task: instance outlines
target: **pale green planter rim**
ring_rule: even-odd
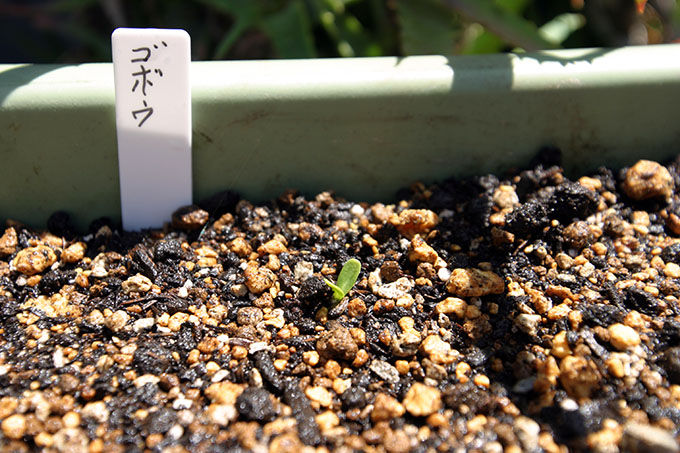
[[[526,164],[540,146],[551,145],[563,149],[567,172],[578,173],[606,164],[619,168],[641,158],[667,160],[680,152],[680,123],[677,119],[680,96],[680,44],[614,49],[586,49],[482,56],[343,59],[192,63],[193,159],[194,194],[196,201],[220,190],[232,189],[255,201],[273,198],[289,187],[311,195],[328,188],[351,200],[392,200],[396,190],[418,180],[430,182],[453,176],[498,172]],[[110,64],[76,65],[0,65],[0,220],[10,218],[40,227],[55,209],[69,212],[80,229],[101,215],[119,219],[118,175],[114,112],[113,70]]]

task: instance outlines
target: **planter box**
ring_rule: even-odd
[[[526,163],[541,145],[556,145],[564,151],[566,171],[583,172],[603,164],[621,166],[642,158],[665,160],[680,152],[680,123],[677,118],[680,95],[680,44],[631,48],[566,50],[537,53],[455,57],[432,56],[400,58],[233,62],[198,62],[192,64],[194,198],[200,199],[227,188],[238,190],[249,199],[260,200],[279,195],[285,188],[297,188],[309,194],[332,188],[347,199],[390,200],[395,190],[417,180],[434,181],[448,176],[499,171]],[[76,225],[83,228],[93,219],[104,215],[119,218],[119,194],[114,112],[113,70],[111,64],[89,64],[74,66],[40,65],[0,65],[0,220],[11,218],[41,227],[51,212],[60,209],[70,212]]]

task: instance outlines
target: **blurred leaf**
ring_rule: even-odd
[[[260,3],[254,0],[197,0],[198,2],[211,7],[215,10],[230,16],[234,22],[232,26],[224,35],[217,45],[213,54],[213,59],[224,59],[234,44],[246,30],[258,23],[261,14]]]
[[[80,11],[94,4],[97,4],[99,0],[56,0],[44,5],[44,9],[51,12],[73,12]]]
[[[476,23],[469,25],[464,34],[463,42],[463,46],[461,50],[461,54],[474,54],[495,53],[501,51],[505,45],[504,41],[496,35],[485,30],[481,24]]]
[[[341,39],[345,40],[352,46],[355,51],[355,56],[376,56],[381,55],[381,50],[379,44],[372,39],[356,16],[347,13],[337,17],[339,30]]]
[[[334,13],[338,14],[342,14],[345,10],[345,2],[342,0],[325,0],[324,2],[328,8],[330,8]]]
[[[497,35],[488,30],[480,24],[476,23],[468,27],[465,33],[464,43],[461,53],[466,54],[481,54],[502,52],[509,44]],[[494,5],[498,8],[506,11],[509,13],[518,15],[522,13],[531,2],[531,0],[494,0]]]
[[[232,16],[236,20],[254,21],[259,16],[260,10],[260,2],[255,0],[197,0],[198,2],[211,7],[215,10]]]
[[[61,27],[60,28],[63,33],[68,35],[89,49],[96,60],[103,61],[111,61],[111,50],[110,37],[106,35],[102,36],[97,30],[88,27],[77,23],[73,23],[71,24],[66,24]]]
[[[509,12],[513,13],[518,14],[522,13],[528,5],[531,0],[494,0],[494,5],[498,8],[503,9]]]
[[[398,53],[398,31],[395,25],[391,19],[391,13],[388,9],[387,1],[382,0],[368,0],[369,4],[369,13],[374,21],[373,31],[380,46],[380,55],[393,55]]]
[[[563,42],[575,31],[585,26],[586,20],[583,15],[574,13],[563,13],[542,26],[539,30],[540,35],[547,40],[557,45]]]
[[[110,25],[178,27],[188,30],[193,36],[192,52],[199,58],[224,58],[231,54],[242,57],[277,54],[282,57],[345,56],[367,56],[435,53],[490,53],[515,48],[530,50],[558,47],[562,45],[586,47],[600,45],[590,34],[579,31],[585,19],[573,12],[584,7],[584,0],[562,0],[558,2],[544,2],[537,0],[142,0],[0,0],[0,42],[6,42],[11,52],[26,60],[55,61],[101,61],[109,56]],[[646,26],[649,43],[678,41],[680,26],[680,1],[628,0],[631,11],[644,12],[637,20]],[[12,21],[23,24],[19,31],[7,24]],[[607,14],[604,20],[611,24],[618,18]],[[617,4],[623,0],[606,0]]]
[[[680,43],[680,2],[677,2],[673,11],[669,26],[670,30],[668,34],[673,40],[670,42]]]
[[[476,23],[470,25],[465,32],[463,47],[460,53],[467,54],[480,54],[501,52],[507,47],[507,43],[497,35],[484,28],[481,24]],[[494,3],[497,8],[503,9],[510,13],[517,14],[521,14],[531,2],[531,0],[494,0]]]
[[[497,6],[493,0],[442,0],[449,6],[472,20],[481,24],[488,30],[499,36],[508,43],[529,50],[535,50],[553,48],[556,46],[541,36],[536,26],[531,22],[526,20],[518,14]]]
[[[431,54],[452,54],[456,35],[456,26],[452,12],[437,0],[396,0],[396,6],[397,16],[400,27],[401,45],[404,55]]]
[[[251,25],[244,21],[237,21],[229,30],[219,42],[217,45],[213,54],[213,59],[219,60],[224,59],[233,45],[249,27]]]
[[[378,43],[371,39],[361,23],[356,17],[346,11],[344,7],[345,3],[341,0],[311,0],[309,3],[314,17],[335,44],[338,54],[343,57],[366,56],[375,56],[381,54],[381,49]]]
[[[287,5],[284,9],[263,19],[262,24],[262,28],[271,39],[278,56],[282,58],[312,58],[316,56],[310,21],[308,16],[308,12],[300,0],[294,0]]]

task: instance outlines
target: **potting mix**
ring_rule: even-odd
[[[72,229],[67,213],[55,212],[42,232],[10,219],[0,233],[0,442],[4,451],[113,452],[154,451],[170,453],[232,451],[279,452],[364,452],[676,451],[680,411],[680,164],[640,161],[619,172],[605,168],[572,180],[560,169],[558,152],[546,150],[525,170],[413,186],[398,193],[398,202],[372,203],[345,200],[328,191],[309,198],[290,190],[270,202],[254,204],[229,191],[177,211],[166,228],[138,233],[122,231],[108,219],[97,219],[84,236]],[[327,282],[336,283],[343,265],[353,257],[362,265],[357,281],[339,302]]]

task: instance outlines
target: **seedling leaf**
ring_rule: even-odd
[[[324,279],[327,285],[332,289],[334,294],[333,296],[335,300],[339,301],[343,299],[355,284],[361,270],[361,265],[359,261],[355,259],[349,259],[343,266],[337,280],[337,284],[334,284],[328,280]]]
[[[355,284],[361,270],[361,265],[359,261],[355,259],[350,259],[344,264],[342,269],[338,277],[337,284],[346,295]]]

